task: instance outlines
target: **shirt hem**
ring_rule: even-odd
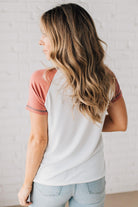
[[[59,186],[63,185],[61,186],[69,185],[78,184],[90,182],[98,180],[106,176],[105,175],[104,173],[103,175],[97,178],[93,179],[89,179],[84,181],[83,179],[83,181],[79,181],[70,183],[64,183],[66,182],[62,183],[54,183],[50,182],[52,183],[46,182],[42,183],[42,182],[36,179],[33,180],[33,182],[38,183],[44,185],[48,185]]]

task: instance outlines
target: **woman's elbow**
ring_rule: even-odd
[[[128,126],[128,121],[127,114],[122,128],[122,131],[126,131]]]
[[[123,127],[121,131],[126,131],[127,130],[127,126]]]

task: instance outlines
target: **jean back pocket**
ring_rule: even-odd
[[[61,189],[62,191],[63,186],[54,186],[42,184],[40,184],[36,182],[34,182],[34,187],[36,187],[36,188],[39,192],[40,193],[42,194],[40,195],[47,196],[57,196],[61,194]]]
[[[85,183],[87,184],[88,191],[90,194],[95,193],[93,194],[97,194],[105,192],[105,186],[106,180],[105,182],[105,177],[101,178],[97,180],[90,182]]]

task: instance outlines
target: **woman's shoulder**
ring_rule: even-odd
[[[47,68],[43,69],[39,69],[33,72],[31,76],[31,82],[35,82],[40,84],[41,83],[45,83],[45,76],[47,76],[51,78],[49,79],[48,77],[48,80],[50,80],[57,71],[56,68]]]

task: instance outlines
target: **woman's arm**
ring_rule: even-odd
[[[105,120],[103,126],[102,132],[106,132],[119,131],[126,131],[128,122],[127,112],[125,102],[123,96],[121,96],[118,100],[114,102],[115,103],[110,102],[107,112],[108,112],[108,115],[106,115]]]
[[[34,140],[31,141],[31,137],[28,142],[27,152],[26,159],[26,166],[24,182],[24,186],[31,186],[33,182],[33,180],[38,170],[44,154],[47,144],[44,140],[40,140],[39,142]],[[38,138],[37,136],[36,140]]]
[[[41,115],[36,113],[30,112],[31,124],[31,130],[30,137],[28,143],[26,161],[26,169],[25,173],[24,186],[30,186],[32,183],[35,176],[37,172],[47,146],[48,140],[47,125],[48,127],[48,115]]]

